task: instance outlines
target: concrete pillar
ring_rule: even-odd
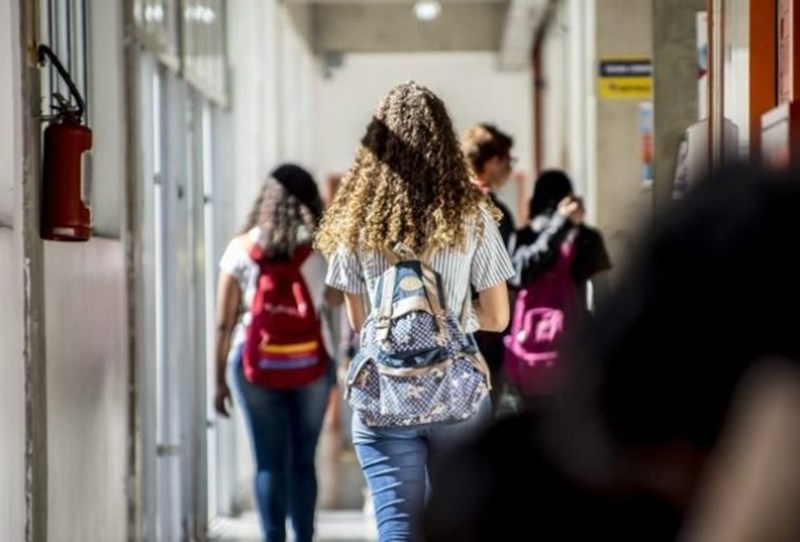
[[[642,183],[641,135],[639,125],[640,104],[651,100],[647,97],[627,97],[605,98],[598,93],[596,105],[596,209],[597,225],[603,233],[615,268],[620,269],[628,259],[640,233],[642,224],[647,224],[652,214],[652,190]],[[652,54],[652,8],[650,0],[596,0],[596,59],[593,73],[597,84],[598,64],[602,59],[650,58]]]
[[[672,200],[672,188],[679,145],[687,127],[698,121],[698,98],[696,38],[696,12],[706,10],[706,0],[653,0],[653,46],[655,73],[655,95],[654,99],[655,117],[655,165],[654,204],[657,216],[669,208]]]

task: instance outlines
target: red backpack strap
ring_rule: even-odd
[[[257,263],[261,263],[265,256],[265,252],[263,248],[258,243],[252,242],[248,242],[248,246],[245,247],[250,257],[253,261]]]
[[[296,248],[290,261],[293,267],[299,268],[308,258],[313,252],[313,246],[310,244],[304,244]],[[261,247],[259,243],[251,243],[246,249],[251,259],[255,262],[260,264],[263,263],[266,255],[265,250]]]
[[[313,252],[313,245],[309,243],[296,247],[292,256],[292,262],[294,266],[300,267],[310,256]]]

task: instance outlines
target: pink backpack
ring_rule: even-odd
[[[559,353],[562,348],[565,330],[571,325],[580,307],[579,291],[570,274],[570,269],[574,255],[573,243],[564,243],[561,248],[561,254],[553,268],[543,273],[533,282],[520,291],[516,297],[510,334],[504,337],[505,348],[504,369],[508,381],[526,395],[548,394],[557,392],[563,371],[563,364],[559,362]]]

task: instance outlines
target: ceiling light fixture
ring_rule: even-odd
[[[419,0],[414,6],[414,13],[417,18],[422,21],[429,22],[434,20],[440,15],[442,8],[440,2],[433,0]]]

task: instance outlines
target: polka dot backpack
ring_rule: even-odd
[[[428,251],[420,258],[402,244],[384,253],[390,265],[378,281],[373,297],[372,309],[361,330],[360,350],[351,363],[347,375],[345,391],[349,404],[366,425],[375,427],[410,426],[466,420],[476,413],[490,386],[488,368],[472,337],[464,332],[462,322],[453,310],[446,305],[441,276],[429,264],[432,254]]]

